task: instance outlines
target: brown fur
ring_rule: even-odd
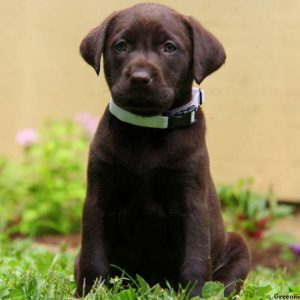
[[[106,279],[120,272],[110,264],[116,265],[133,275],[139,274],[152,284],[168,281],[177,288],[179,283],[184,285],[190,282],[195,285],[192,295],[200,294],[205,280],[218,280],[226,284],[226,295],[234,290],[239,291],[242,281],[246,278],[249,267],[249,251],[243,239],[235,233],[225,233],[220,206],[209,169],[209,161],[205,140],[205,122],[202,110],[198,111],[196,123],[190,126],[173,129],[156,129],[140,127],[121,122],[106,109],[91,145],[88,166],[88,188],[83,213],[81,249],[75,264],[75,277],[77,284],[77,296],[89,292],[97,278]],[[154,115],[190,101],[193,78],[198,83],[221,66],[225,60],[225,52],[219,41],[192,17],[186,17],[167,7],[157,4],[140,4],[110,15],[99,27],[92,30],[82,42],[80,49],[82,57],[100,74],[100,54],[104,53],[104,70],[114,101],[123,108],[140,115]],[[171,41],[176,47],[175,51],[166,50],[166,41]],[[117,44],[125,40],[124,44],[118,48]]]

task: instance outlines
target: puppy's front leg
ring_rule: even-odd
[[[212,266],[211,267],[210,250],[209,223],[205,200],[204,202],[193,203],[187,206],[186,225],[185,248],[185,255],[182,267],[180,273],[180,280],[185,285],[190,284],[193,289],[190,296],[196,296],[200,294],[205,281],[211,280]]]
[[[76,260],[74,270],[74,276],[77,284],[76,295],[80,297],[87,294],[90,291],[94,284],[96,279],[103,280],[108,278],[110,266],[105,254],[103,236],[103,213],[100,204],[100,197],[104,197],[101,188],[101,177],[98,170],[93,167],[89,163],[88,172],[88,185],[87,194],[83,209],[82,228],[82,234],[81,249]]]

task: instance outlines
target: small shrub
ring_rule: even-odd
[[[240,180],[234,185],[223,186],[219,187],[218,192],[221,203],[224,207],[225,215],[228,225],[229,230],[235,230],[240,231],[249,238],[259,240],[263,238],[267,230],[271,228],[276,221],[288,215],[292,212],[292,207],[287,205],[277,203],[271,190],[267,195],[261,195],[253,191],[253,180],[251,179]],[[276,239],[281,242],[282,241],[279,235],[274,235],[272,238]],[[292,241],[285,236],[285,240],[288,242]]]
[[[38,132],[31,128],[18,133],[16,139],[23,149],[23,159],[20,163],[4,159],[0,160],[0,230],[5,230],[12,234],[20,233],[24,235],[35,236],[47,233],[65,234],[79,231],[82,205],[85,194],[85,188],[86,158],[90,139],[96,124],[95,120],[85,113],[76,117],[77,123],[70,120],[61,122],[50,121]]]

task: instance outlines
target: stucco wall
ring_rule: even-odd
[[[228,58],[225,66],[203,82],[202,87],[206,90],[207,100],[204,107],[208,125],[207,138],[213,176],[216,182],[231,182],[240,177],[254,176],[258,190],[266,191],[271,184],[276,194],[281,198],[292,200],[300,200],[300,100],[300,1],[286,0],[227,1],[173,0],[174,1],[156,1],[168,5],[184,13],[195,16],[223,42]],[[0,120],[0,154],[17,153],[18,148],[14,141],[15,132],[23,127],[40,126],[46,117],[59,118],[70,117],[80,111],[89,111],[100,116],[110,96],[101,72],[99,79],[93,70],[82,61],[78,53],[78,45],[85,34],[111,12],[138,2],[126,0],[112,0],[108,1],[94,0],[81,1],[77,0],[11,0],[1,2],[0,17]]]

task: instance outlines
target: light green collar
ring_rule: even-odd
[[[191,125],[196,122],[195,114],[199,107],[204,101],[204,92],[202,89],[194,88],[192,90],[192,99],[186,104],[180,107],[167,111],[160,115],[150,116],[149,117],[137,115],[128,111],[124,109],[119,106],[111,99],[109,105],[109,109],[112,114],[121,121],[137,126],[143,127],[163,129],[172,128]]]

